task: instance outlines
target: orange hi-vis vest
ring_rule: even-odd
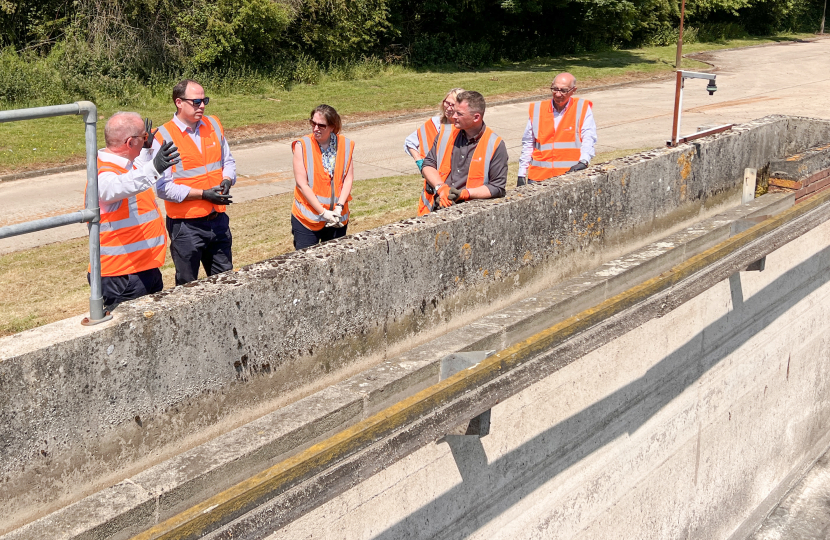
[[[419,154],[421,159],[424,159],[433,145],[436,136],[438,132],[432,119],[430,119],[417,130],[417,134],[419,142]]]
[[[164,263],[166,251],[166,231],[164,223],[155,200],[154,189],[150,188],[114,203],[101,203],[100,236],[101,276],[121,276],[161,267]],[[99,156],[98,161],[98,173],[113,172],[118,175],[126,174],[128,170],[114,163],[102,160]]]
[[[553,100],[531,103],[529,107],[529,115],[532,125],[534,140],[534,148],[527,174],[528,180],[541,181],[563,174],[579,162],[582,139],[581,130],[588,108],[593,105],[590,101],[578,98],[573,98],[560,119],[558,129],[554,127]]]
[[[311,134],[292,143],[292,153],[298,143],[302,145],[304,159],[308,182],[318,201],[324,208],[330,210],[334,209],[342,190],[344,180],[351,166],[354,147],[354,142],[341,135],[337,135],[337,145],[334,169],[334,177],[330,177],[323,165],[321,149]],[[299,188],[295,186],[292,213],[306,228],[316,231],[320,230],[325,226],[325,222],[306,200]],[[347,224],[349,217],[349,208],[348,203],[352,198],[350,194],[342,209],[341,222]]]
[[[485,127],[485,131],[479,140],[472,156],[465,187],[469,189],[489,184],[489,171],[492,158],[502,139],[492,131],[489,127]],[[448,125],[443,125],[437,136],[438,140],[436,148],[436,160],[440,177],[445,183],[452,170],[452,155],[455,141],[461,130]],[[424,188],[419,204],[418,216],[422,216],[432,211],[435,195],[429,195]]]
[[[212,116],[205,116],[199,127],[201,149],[197,148],[192,138],[181,130],[172,120],[160,126],[156,136],[160,143],[172,141],[179,151],[181,162],[171,167],[172,177],[174,183],[197,189],[205,190],[218,186],[223,179],[224,156],[223,151],[224,131],[217,118]],[[197,218],[206,216],[214,212],[225,212],[225,205],[215,205],[205,200],[187,200],[180,202],[165,201],[167,215],[172,218]]]

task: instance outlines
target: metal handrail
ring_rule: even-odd
[[[0,227],[0,239],[76,223],[88,223],[89,233],[90,275],[90,316],[84,319],[82,324],[89,325],[101,323],[112,318],[111,314],[104,312],[101,279],[100,242],[100,214],[97,175],[97,106],[89,101],[80,101],[70,104],[0,111],[0,122],[7,122],[45,118],[57,116],[82,114],[85,125],[86,161],[87,179],[85,209],[72,213]]]

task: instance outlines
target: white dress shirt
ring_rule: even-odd
[[[581,138],[580,161],[589,162],[595,155],[595,146],[597,139],[596,126],[592,111],[592,107],[588,106],[581,128]],[[531,156],[534,149],[534,140],[532,120],[528,119],[525,131],[522,138],[522,150],[519,162],[518,176],[523,177],[527,177],[527,170],[531,160]],[[573,99],[570,99],[567,105],[559,112],[554,107],[553,111],[554,115],[554,129],[558,128],[559,123],[563,115],[573,103]]]
[[[111,153],[104,149],[99,149],[98,156],[101,160],[127,169],[128,173],[120,174],[110,171],[101,172],[98,176],[98,184],[99,200],[103,203],[114,203],[152,188],[159,176],[152,164],[152,149],[143,149],[138,157],[132,162],[125,158]]]
[[[417,126],[419,127],[405,139],[404,145],[404,149],[406,154],[411,156],[408,149],[413,149],[418,150],[420,146],[420,142],[418,138],[418,131],[421,126]],[[435,116],[431,118],[431,120],[435,126],[437,131],[440,131],[441,124],[440,121],[441,116]],[[424,156],[428,153],[430,149],[428,147],[424,152]]]
[[[190,187],[185,185],[177,184],[172,181],[172,168],[168,168],[156,184],[156,190],[159,198],[175,202],[183,202],[190,192]],[[236,169],[235,160],[231,154],[229,146],[225,137],[220,133],[224,159],[223,164],[223,178],[230,178],[234,185],[236,180]],[[196,148],[201,150],[201,139],[199,131],[201,125],[205,123],[204,120],[200,120],[195,129],[191,128],[182,121],[174,114],[172,121],[179,128],[181,132],[189,135],[195,144]],[[154,140],[152,150],[154,156],[161,146],[158,140]]]

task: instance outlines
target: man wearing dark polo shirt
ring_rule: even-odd
[[[503,140],[484,124],[485,100],[479,92],[466,91],[459,94],[453,115],[454,127],[443,125],[423,163],[423,174],[434,195],[433,209],[444,208],[473,199],[499,198],[504,196],[508,169],[508,155]]]

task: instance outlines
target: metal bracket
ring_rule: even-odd
[[[730,237],[734,236],[749,229],[762,222],[768,219],[771,216],[765,215],[766,216],[761,216],[739,219],[731,223]],[[765,268],[765,263],[766,257],[762,257],[762,258],[750,264],[741,271],[763,271]]]
[[[494,349],[489,351],[478,351],[460,352],[451,354],[442,358],[440,362],[440,366],[439,381],[444,380],[459,372],[477,365],[486,358],[494,353]],[[480,438],[489,434],[490,428],[490,416],[491,412],[489,409],[467,422],[463,422],[446,434],[448,436],[476,436]]]

